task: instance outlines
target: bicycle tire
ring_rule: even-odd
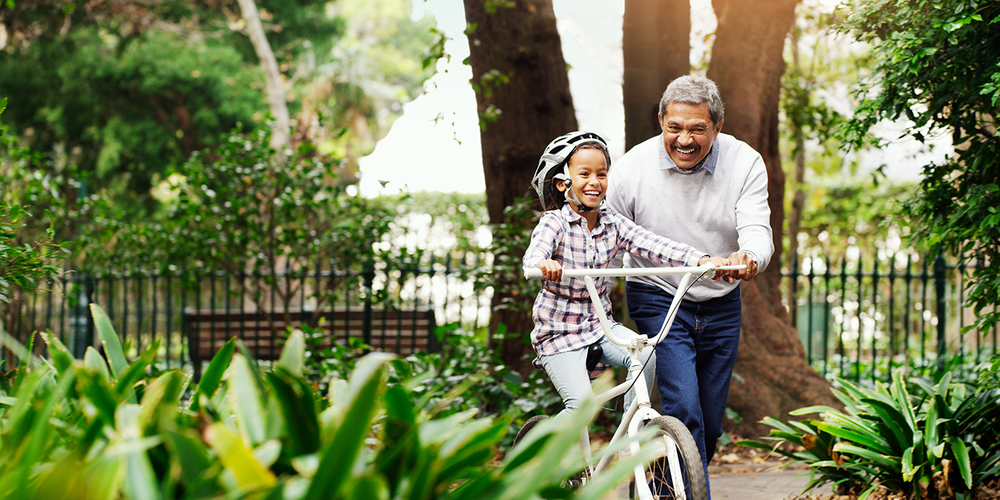
[[[536,415],[525,421],[515,437],[511,447],[513,449],[520,443],[530,430],[541,421],[547,419],[548,415]]]
[[[679,469],[681,477],[673,477],[670,484],[675,484],[679,481],[684,484],[685,498],[689,500],[707,500],[707,484],[700,453],[687,427],[679,420],[670,416],[660,416],[650,420],[646,425],[655,425],[659,428],[651,440],[641,445],[641,447],[656,446],[660,448],[659,454],[644,468],[647,484],[654,476],[667,477],[670,473],[670,458],[666,451],[668,445],[665,440],[669,438],[675,443],[678,457],[681,462]],[[661,483],[658,492],[654,492],[654,500],[677,498],[672,487]],[[630,484],[629,499],[639,498],[634,478]]]

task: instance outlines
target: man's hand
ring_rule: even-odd
[[[730,278],[741,279],[746,281],[750,281],[756,276],[758,269],[757,265],[747,252],[734,252],[729,257],[730,265],[745,265],[746,269],[730,271]]]
[[[561,265],[557,261],[549,259],[551,260],[542,260],[533,267],[543,270],[542,271],[543,280],[547,281],[556,282],[561,281],[562,271]]]

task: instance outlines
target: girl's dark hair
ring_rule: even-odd
[[[566,203],[565,194],[557,188],[557,181],[553,178],[555,174],[563,172],[565,166],[567,166],[574,155],[581,149],[594,149],[602,152],[607,159],[609,153],[603,145],[595,142],[588,142],[577,146],[569,156],[567,156],[566,161],[558,166],[557,168],[553,168],[550,177],[544,181],[545,199],[548,200],[548,206],[542,207],[544,211],[561,209]]]

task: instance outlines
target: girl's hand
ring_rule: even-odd
[[[543,260],[536,264],[534,267],[542,270],[543,280],[547,281],[556,282],[561,281],[562,273],[562,268],[559,262],[549,259],[551,260]]]
[[[699,261],[699,266],[710,263],[717,267],[730,265],[730,260],[719,257],[706,257],[701,258]],[[716,271],[713,280],[723,280],[731,284],[735,282],[734,277],[730,275],[730,271]]]

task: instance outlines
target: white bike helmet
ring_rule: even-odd
[[[550,199],[546,199],[546,192],[552,180],[563,180],[566,184],[565,197],[568,202],[584,207],[576,198],[570,185],[570,178],[568,170],[568,159],[583,144],[591,143],[599,145],[605,156],[609,170],[611,163],[606,141],[596,133],[584,131],[574,131],[561,136],[555,139],[546,146],[531,182],[532,186],[536,192],[542,205],[543,210],[548,209]]]

